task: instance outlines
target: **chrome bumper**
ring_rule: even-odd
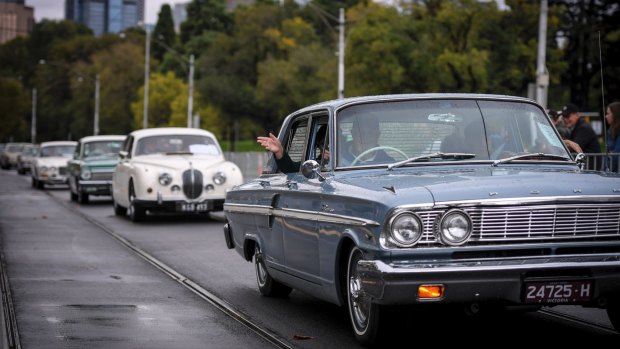
[[[417,299],[418,286],[426,284],[439,284],[445,287],[443,298],[432,300],[453,303],[461,303],[491,301],[505,301],[515,303],[521,303],[524,280],[534,279],[544,274],[547,279],[564,280],[579,278],[587,278],[594,281],[594,301],[599,297],[610,297],[620,294],[620,254],[600,254],[596,255],[573,255],[468,261],[413,263],[402,262],[387,264],[379,260],[362,260],[357,263],[363,291],[373,298],[373,302],[381,304],[412,304],[430,301]]]

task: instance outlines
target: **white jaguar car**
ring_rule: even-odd
[[[52,141],[41,143],[38,154],[31,163],[32,186],[38,189],[44,189],[45,185],[64,185],[68,183],[67,168],[67,162],[73,155],[77,142],[73,141]]]
[[[217,139],[212,133],[204,130],[188,128],[153,128],[134,131],[128,135],[119,154],[120,159],[115,168],[112,183],[112,194],[115,215],[128,215],[133,222],[146,220],[147,213],[166,212],[184,214],[195,214],[213,211],[222,211],[226,193],[231,188],[243,182],[243,176],[238,166],[231,162],[225,160]]]

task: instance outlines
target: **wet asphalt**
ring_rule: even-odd
[[[21,348],[203,348],[272,347],[266,341],[219,311],[136,255],[80,216],[54,201],[45,191],[32,189],[24,177],[0,170],[0,239],[16,315]]]

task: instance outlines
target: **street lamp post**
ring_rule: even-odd
[[[145,69],[144,84],[143,121],[143,127],[145,130],[148,126],[148,106],[149,84],[149,73],[150,41],[150,33],[147,25],[145,24],[146,37],[145,48]]]

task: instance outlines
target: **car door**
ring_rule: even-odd
[[[279,215],[276,219],[276,223],[282,230],[284,258],[288,272],[295,276],[320,286],[319,233],[317,215],[321,210],[321,195],[322,185],[318,179],[307,179],[299,170],[288,175],[275,206]],[[316,146],[318,140],[316,135],[321,125],[326,125],[327,119],[324,111],[303,116],[292,127],[297,129],[294,136],[287,144],[287,150],[293,161],[315,160],[317,156]]]

